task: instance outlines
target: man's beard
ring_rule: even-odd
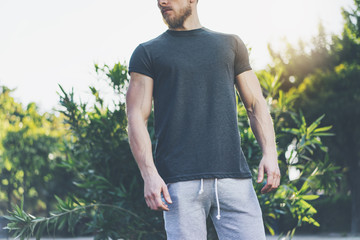
[[[172,18],[163,16],[164,19],[169,28],[174,29],[182,29],[185,27],[183,26],[186,19],[192,14],[192,10],[190,4],[188,6],[180,10],[179,16],[175,16]]]

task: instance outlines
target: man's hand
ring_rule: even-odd
[[[162,193],[166,202],[170,204],[172,203],[168,189],[165,183],[161,177],[157,173],[150,176],[149,176],[144,179],[144,196],[148,207],[154,210],[163,211],[161,210],[169,211],[168,205],[166,205],[166,203],[162,201],[161,197],[161,193]]]
[[[270,192],[275,189],[277,189],[280,184],[280,172],[277,160],[277,156],[268,157],[264,155],[259,165],[258,175],[258,179],[257,182],[260,183],[263,181],[265,172],[267,174],[267,178],[266,185],[261,189],[261,193],[264,194]]]

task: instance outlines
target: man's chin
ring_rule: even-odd
[[[184,29],[183,25],[175,25],[170,23],[164,18],[163,17],[163,22],[166,24],[169,29]]]

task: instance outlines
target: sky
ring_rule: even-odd
[[[89,86],[95,86],[103,90],[103,94],[111,96],[111,92],[103,81],[99,81],[94,69],[94,64],[113,66],[117,62],[128,63],[132,52],[138,44],[149,40],[159,35],[167,29],[158,10],[156,0],[50,0],[0,0],[0,84],[16,90],[12,94],[15,99],[25,105],[34,101],[42,112],[48,111],[52,112],[59,108],[59,83],[67,92],[73,88],[78,101],[87,102],[90,96]],[[267,48],[268,42],[280,50],[284,43],[281,38],[286,37],[290,43],[296,44],[300,38],[308,42],[317,32],[318,24],[321,20],[327,33],[340,34],[343,26],[341,7],[349,8],[354,5],[352,0],[210,0],[200,0],[198,6],[200,21],[203,26],[215,31],[237,34],[251,50],[250,55],[251,64],[254,70],[264,69],[271,60]]]

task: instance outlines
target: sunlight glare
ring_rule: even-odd
[[[308,0],[304,0],[300,1],[296,0],[277,0],[273,2],[270,10],[271,12],[271,18],[267,22],[272,30],[271,38],[275,38],[284,37],[292,43],[297,43],[298,38],[308,38],[317,33],[313,30],[317,30],[317,26],[319,21],[319,16],[315,13],[321,9],[316,9],[319,5],[315,3],[312,3]]]

